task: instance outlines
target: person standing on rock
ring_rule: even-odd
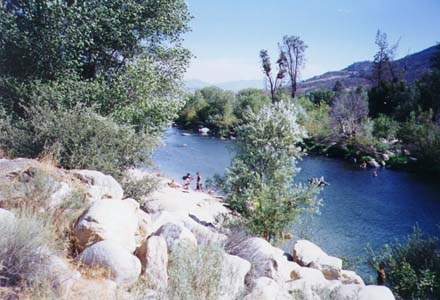
[[[197,171],[196,176],[196,191],[203,191],[202,186],[202,179],[199,171],[198,173]]]
[[[186,190],[188,190],[191,182],[192,180],[191,174],[189,173],[188,173],[182,178],[184,181],[183,188]]]

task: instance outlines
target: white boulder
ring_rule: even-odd
[[[72,170],[71,173],[82,182],[86,185],[88,195],[91,202],[98,200],[105,199],[115,199],[119,200],[123,198],[123,190],[121,186],[112,176],[104,174],[98,171],[90,170]]]
[[[197,241],[194,235],[186,228],[180,225],[172,223],[167,223],[160,227],[155,234],[155,235],[163,237],[165,239],[167,246],[169,252],[173,250],[178,244],[183,243],[188,246],[192,246],[197,247]]]
[[[221,300],[238,299],[244,293],[245,289],[245,277],[251,268],[251,264],[247,261],[237,256],[230,255],[225,253],[224,255],[223,262],[221,277],[220,290],[220,295],[219,299]]]
[[[129,252],[134,252],[137,245],[135,236],[138,230],[139,224],[138,212],[139,208],[139,204],[132,199],[126,199],[122,200],[114,199],[102,199],[94,201],[90,208],[79,218],[74,227],[74,233],[78,243],[78,248],[83,249],[89,245],[102,240],[110,240],[129,250]]]
[[[359,292],[358,296],[358,300],[395,300],[395,298],[390,289],[384,286],[369,285],[362,288]]]
[[[141,272],[141,264],[138,258],[130,253],[127,249],[112,241],[106,240],[97,243],[87,248],[79,255],[78,260],[88,266],[102,268],[108,270],[111,279],[120,285],[129,286],[136,282]]]
[[[293,260],[303,266],[306,266],[318,269],[322,271],[326,278],[331,280],[339,278],[341,276],[342,264],[342,260],[336,257],[330,256],[325,253],[320,247],[309,241],[305,240],[300,240],[295,243],[293,251]]]
[[[13,222],[15,219],[15,217],[13,213],[8,210],[1,208],[0,209],[0,222],[4,222],[6,223]]]
[[[251,287],[253,286],[253,281],[260,277],[267,277],[275,280],[277,284],[283,286],[287,281],[291,279],[291,266],[284,255],[283,251],[273,246],[265,240],[260,238],[252,237],[240,242],[231,249],[230,250],[230,254],[238,256],[250,262],[252,266],[250,271],[246,279],[246,284]]]
[[[255,284],[250,294],[246,295],[243,300],[290,300],[295,298],[290,295],[277,284],[273,279],[266,277],[260,277],[255,280]]]
[[[162,289],[166,288],[168,279],[167,269],[168,261],[168,255],[167,246],[166,242],[164,238],[160,236],[151,236],[137,249],[135,255],[140,259],[142,266],[142,273],[154,289]]]

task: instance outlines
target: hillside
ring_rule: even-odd
[[[347,88],[354,88],[360,86],[371,86],[371,77],[373,65],[372,61],[363,61],[361,62],[357,62],[339,71],[333,71],[325,73],[321,75],[315,76],[300,83],[299,88],[301,93],[306,93],[315,90],[325,89],[324,90],[332,89],[338,80]],[[397,70],[407,82],[412,83],[429,71],[431,58],[435,52],[437,46],[433,46],[421,51],[404,57],[395,61]]]
[[[367,87],[371,85],[371,77],[373,65],[372,61],[356,62],[341,70],[337,71],[330,71],[303,81],[299,83],[299,93],[305,93],[316,90],[328,90],[332,89],[338,80],[343,83],[344,87],[351,89],[359,86],[363,86]],[[435,52],[437,46],[433,46],[419,52],[409,55],[395,61],[397,69],[403,79],[410,83],[413,83],[429,70],[431,58]],[[250,80],[232,81],[215,84],[210,84],[200,80],[195,79],[185,81],[186,90],[192,91],[213,85],[226,90],[230,90],[236,92],[242,89],[249,88],[264,88],[264,80]]]

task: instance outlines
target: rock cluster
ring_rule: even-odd
[[[179,190],[166,186],[151,196],[146,208],[142,209],[134,199],[124,199],[122,189],[118,182],[111,177],[96,171],[83,170],[62,171],[66,178],[60,180],[70,186],[72,178],[84,186],[87,193],[87,201],[84,211],[73,226],[73,232],[79,253],[75,258],[76,262],[94,268],[106,270],[104,279],[100,281],[88,280],[78,273],[70,263],[64,258],[54,255],[50,267],[57,278],[57,290],[64,296],[79,290],[86,294],[91,286],[104,291],[107,299],[121,297],[116,291],[121,288],[126,290],[143,277],[149,282],[149,288],[154,289],[148,299],[154,299],[155,291],[161,291],[167,288],[169,277],[168,267],[171,255],[181,243],[195,248],[213,244],[222,245],[228,238],[218,222],[220,216],[228,212],[219,199],[197,192],[183,193]],[[390,290],[381,286],[366,286],[360,277],[354,272],[342,269],[342,260],[328,255],[318,246],[306,240],[297,240],[292,253],[293,261],[289,261],[283,251],[260,238],[248,237],[228,246],[222,253],[220,292],[219,298],[223,300],[230,299],[264,300],[281,299],[311,299],[360,299],[382,300],[395,299]],[[19,172],[30,164],[39,164],[35,161],[11,160],[0,160],[0,169],[9,170],[0,173],[0,181],[8,180],[12,172]],[[0,208],[0,218],[15,218],[10,212]],[[125,293],[123,298],[130,299],[130,293]],[[59,193],[58,202],[64,193]]]

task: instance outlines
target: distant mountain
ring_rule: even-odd
[[[362,62],[357,62],[339,71],[333,71],[325,73],[321,75],[315,76],[299,83],[299,93],[305,93],[317,90],[331,90],[337,81],[341,82],[346,89],[353,89],[359,86],[367,87],[371,86],[371,79],[373,67],[373,63],[370,61],[364,61]],[[436,51],[438,46],[434,46],[421,51],[404,57],[395,61],[395,69],[402,75],[402,79],[406,80],[408,83],[412,83],[421,78],[426,73],[429,71],[431,64],[431,59]]]
[[[225,90],[229,90],[235,92],[243,89],[250,88],[257,88],[261,89],[264,88],[264,80],[247,80],[231,81],[214,84],[212,84],[196,79],[191,80],[186,80],[185,83],[186,89],[190,91],[194,91],[206,87],[211,86],[215,86]]]

